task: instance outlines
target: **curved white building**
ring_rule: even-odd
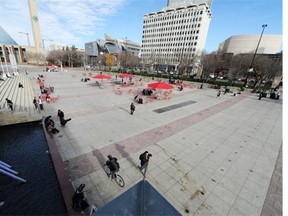
[[[243,54],[254,53],[257,47],[260,37],[260,35],[237,35],[235,36],[231,36],[231,37],[227,39],[219,45],[218,52],[230,53],[239,54]],[[282,41],[282,36],[280,35],[267,35],[263,34],[257,52],[257,54],[275,54],[281,51]]]

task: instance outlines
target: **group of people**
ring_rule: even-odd
[[[145,177],[146,177],[146,173],[148,169],[149,160],[152,156],[152,154],[147,151],[146,151],[141,154],[140,154],[139,158],[140,162],[140,166],[138,166],[139,169],[144,176]],[[112,156],[113,155],[107,155],[108,159],[106,162],[111,172],[111,174],[110,178],[112,179],[116,177],[115,174],[120,171],[120,166],[117,158]]]
[[[49,116],[47,116],[44,120],[45,127],[48,132],[52,134],[56,134],[60,132],[59,131],[55,126],[55,123],[50,114]],[[72,120],[71,118],[67,119],[64,118],[64,113],[63,111],[59,109],[57,115],[58,119],[59,118],[61,126],[65,126],[66,125],[68,121]]]
[[[81,81],[84,82],[90,81],[90,78],[82,78]]]
[[[72,207],[75,209],[79,209],[81,212],[81,214],[85,214],[85,211],[88,206],[89,208],[89,205],[85,198],[83,188],[84,190],[85,184],[80,184],[76,189],[72,198]],[[116,178],[116,174],[120,169],[120,165],[117,158],[112,156],[113,155],[109,155],[107,156],[108,160],[106,162],[110,170],[110,173],[109,178],[112,180]],[[138,168],[145,178],[146,177],[146,173],[148,169],[149,160],[152,156],[152,154],[147,151],[143,152],[145,153],[140,154],[139,158],[140,162],[140,166],[138,166]]]
[[[45,127],[48,132],[52,134],[56,134],[60,132],[59,131],[55,126],[55,123],[51,116],[49,116],[51,115],[47,116],[44,120]]]
[[[148,88],[146,88],[142,90],[142,94],[144,95],[149,96],[153,93],[152,89]]]
[[[33,102],[35,109],[38,110],[36,109],[44,110],[44,108],[43,103],[41,97],[41,96],[38,97],[38,101],[36,97],[34,97]]]
[[[134,98],[134,100],[136,103],[143,104],[143,98],[139,95],[137,94]]]
[[[182,83],[179,87],[178,85],[178,90],[181,91],[183,90],[183,86]]]

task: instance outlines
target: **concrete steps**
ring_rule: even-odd
[[[0,86],[0,99],[1,103],[0,116],[0,125],[12,124],[30,121],[38,120],[42,118],[40,111],[35,109],[33,103],[33,99],[35,95],[32,84],[30,79],[25,73],[20,73],[20,74],[11,78],[6,79],[5,81],[1,81]],[[14,105],[13,108],[14,110],[12,111],[9,109],[5,100],[6,98],[11,99]],[[20,82],[25,88],[19,88],[18,86]]]

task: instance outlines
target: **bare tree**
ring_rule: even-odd
[[[178,76],[183,78],[184,77],[189,77],[189,71],[192,67],[194,62],[195,62],[196,58],[194,55],[188,54],[183,54],[180,59],[180,62],[178,66]]]
[[[118,54],[118,60],[120,61],[120,65],[125,67],[125,68],[129,67],[127,68],[132,68],[137,66],[137,64],[138,66],[140,61],[139,57],[135,56],[135,54],[131,52],[122,52]]]
[[[274,59],[264,55],[257,55],[255,59],[254,66],[255,80],[253,88],[254,88],[254,91],[261,86],[261,84],[265,81],[274,79],[277,76],[282,76],[282,58],[278,58]],[[258,83],[258,87],[257,85]]]
[[[43,53],[37,52],[38,53],[34,52],[27,52],[27,59],[28,63],[36,64],[40,65],[44,65],[46,61],[45,59],[45,55]]]
[[[214,76],[214,81],[217,79],[220,74],[221,73],[225,70],[228,70],[231,59],[233,55],[234,54],[227,53],[229,54],[221,53],[212,53],[202,57],[203,73],[206,77],[210,74],[213,74]]]
[[[54,50],[50,52],[49,52],[46,58],[46,61],[47,59],[48,63],[53,64],[58,64],[58,60],[60,60],[62,63],[64,60],[64,52],[61,50]]]
[[[235,80],[240,77],[245,75],[247,73],[247,69],[246,67],[250,59],[247,55],[238,54],[233,56],[230,62],[230,64],[228,72],[228,78],[230,82],[230,85],[232,85]]]
[[[60,61],[64,64],[63,65],[71,67],[79,67],[83,65],[84,59],[84,53],[77,50],[78,49],[74,47],[76,46],[72,46],[72,48],[66,47],[65,49],[61,50],[56,50],[49,52],[46,58],[47,62],[51,64],[58,64],[58,61]]]

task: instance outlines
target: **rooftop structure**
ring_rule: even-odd
[[[213,0],[168,0],[167,5],[167,7],[176,7],[190,5],[197,4],[195,5],[204,3],[210,7],[211,7],[212,1]]]
[[[241,54],[245,54],[254,53],[256,48],[259,41],[260,35],[236,35],[230,37],[220,44],[218,50],[220,52],[228,53]],[[257,51],[257,54],[275,54],[281,51],[282,41],[282,36],[280,35],[263,35],[261,39],[261,42]]]
[[[124,39],[116,39],[112,37],[107,34],[103,34],[105,39],[97,39],[96,41],[85,43],[85,54],[87,57],[89,63],[91,61],[88,59],[92,59],[97,57],[102,54],[107,53],[114,54],[116,55],[123,51],[131,52],[138,56],[140,52],[141,46],[138,44],[126,38]]]

